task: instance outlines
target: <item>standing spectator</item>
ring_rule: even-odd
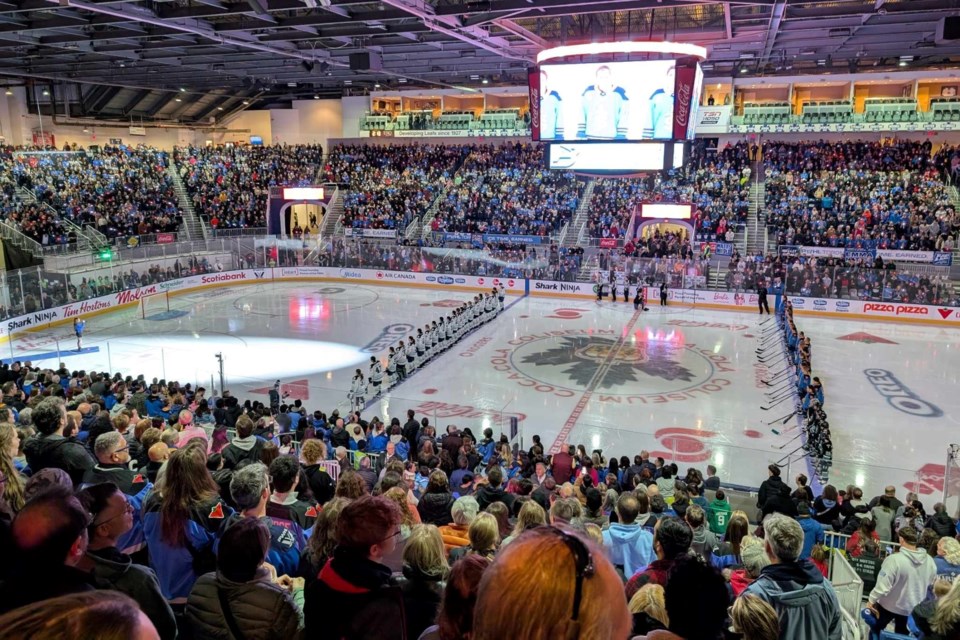
[[[36,436],[29,438],[24,445],[24,451],[28,465],[34,473],[49,467],[62,469],[69,474],[75,487],[81,484],[84,474],[94,466],[94,461],[84,446],[64,437],[63,433],[66,426],[66,410],[62,400],[55,398],[47,398],[39,403],[33,410],[32,421],[38,432]]]
[[[167,462],[162,481],[158,479],[158,487],[148,498],[144,506],[144,531],[149,551],[151,565],[156,570],[162,593],[169,601],[184,603],[198,576],[215,568],[214,544],[223,522],[234,512],[220,497],[219,488],[206,466],[205,453],[201,447],[189,446],[174,451]]]
[[[938,502],[933,506],[934,512],[928,519],[925,526],[933,529],[941,538],[946,537],[954,537],[957,532],[957,523],[947,512],[946,507],[942,502]]]
[[[240,415],[236,420],[236,436],[222,451],[225,467],[233,470],[242,461],[260,462],[260,455],[265,443],[265,441],[253,435],[255,425],[252,419],[246,415]]]
[[[879,496],[878,503],[871,508],[870,512],[876,525],[876,531],[881,541],[887,542],[892,541],[893,531],[893,525],[895,518],[895,511],[893,507],[893,500],[889,495]]]
[[[668,575],[667,582],[664,588],[664,595],[669,633],[659,631],[655,631],[646,636],[640,636],[637,640],[669,640],[679,638],[690,640],[704,639],[721,637],[725,626],[729,596],[724,579],[717,570],[692,558],[680,558]],[[696,613],[690,611],[690,602],[697,602]]]
[[[708,528],[705,523],[705,514],[703,509],[699,505],[691,504],[686,510],[684,517],[685,520],[692,530],[693,534],[691,546],[691,550],[698,555],[708,564],[712,564],[713,551],[719,544],[717,537]]]
[[[622,584],[610,562],[601,551],[579,537],[555,527],[540,527],[526,532],[504,550],[491,565],[481,583],[475,611],[473,640],[503,640],[509,638],[627,638],[633,623],[622,590]]]
[[[710,531],[721,536],[725,533],[732,513],[732,508],[723,490],[717,490],[714,499],[709,505],[707,513]]]
[[[808,502],[802,501],[797,504],[798,515],[797,519],[804,534],[804,539],[802,551],[800,557],[801,560],[809,558],[814,545],[825,541],[825,526],[811,516]]]
[[[889,485],[885,487],[883,496],[877,496],[872,499],[869,504],[870,509],[880,504],[882,498],[885,497],[888,499],[887,507],[893,510],[894,514],[903,506],[903,502],[896,497],[896,487]]]
[[[452,521],[451,509],[454,503],[454,499],[449,489],[449,484],[446,474],[438,468],[430,474],[426,490],[420,498],[417,507],[422,523],[439,526],[449,525]]]
[[[652,534],[636,523],[639,513],[648,511],[648,497],[644,494],[624,493],[618,497],[615,509],[618,521],[610,524],[609,528],[602,532],[604,546],[612,563],[618,572],[625,578],[643,570],[655,559]]]
[[[692,532],[689,526],[682,520],[676,517],[666,517],[658,520],[654,532],[653,547],[657,558],[644,570],[633,575],[626,584],[626,594],[628,601],[644,585],[649,583],[665,585],[668,573],[675,563],[677,559],[689,553],[692,540]]]
[[[488,484],[482,486],[476,491],[475,496],[481,510],[485,510],[487,506],[495,502],[502,502],[508,507],[508,512],[512,512],[515,499],[514,495],[508,493],[501,488],[503,481],[503,471],[499,466],[495,466],[489,470],[487,478]]]
[[[730,575],[730,586],[734,595],[738,596],[759,577],[761,572],[770,562],[765,551],[763,539],[748,535],[741,540],[740,547],[741,568],[733,569]]]
[[[394,551],[401,537],[399,508],[391,501],[383,496],[362,496],[344,507],[340,514],[338,525],[338,545],[333,556],[322,568],[316,582],[307,590],[304,609],[306,633],[309,637],[324,640],[347,638],[354,640],[406,640],[404,626],[396,623],[404,617],[402,591],[392,583],[390,569],[381,562]]]
[[[335,490],[335,483],[327,471],[320,463],[326,460],[327,449],[323,442],[316,438],[312,438],[303,443],[301,450],[301,457],[304,470],[313,497],[321,506],[332,500]]]
[[[410,536],[407,540],[403,552],[403,567],[400,585],[403,596],[407,639],[416,639],[436,619],[449,569],[442,539],[436,526],[429,524],[422,524],[414,527]]]
[[[484,557],[475,555],[465,557],[452,566],[444,592],[436,624],[427,628],[421,636],[419,640],[461,640],[472,636],[475,605],[481,580],[490,563]]]
[[[730,612],[733,630],[742,635],[743,640],[778,640],[780,636],[779,624],[776,611],[766,602],[755,596],[745,595],[734,602]]]
[[[186,616],[197,638],[232,638],[248,640],[287,640],[300,638],[302,626],[300,612],[303,596],[304,578],[277,577],[275,569],[264,564],[271,537],[267,526],[258,518],[243,518],[234,524],[222,535],[217,554],[217,570],[200,576],[190,593],[186,609]]]
[[[868,607],[873,610],[876,617],[876,623],[873,627],[874,633],[878,635],[890,621],[894,621],[896,633],[907,635],[907,618],[916,606],[924,600],[937,575],[937,569],[934,561],[925,550],[917,548],[918,533],[911,527],[905,527],[899,533],[900,550],[886,558],[881,566],[876,585],[868,596]]]
[[[802,528],[796,520],[776,513],[764,520],[765,550],[771,564],[762,569],[759,578],[745,589],[744,594],[756,595],[772,606],[778,613],[781,637],[796,640],[840,640],[842,636],[842,620],[838,601],[832,586],[809,560],[800,560],[804,537]]]
[[[792,517],[796,515],[796,509],[789,497],[791,493],[789,486],[782,481],[780,467],[772,463],[768,468],[768,479],[763,482],[759,488],[757,506],[765,517],[769,513],[779,512]]]
[[[87,487],[78,494],[78,498],[92,518],[87,532],[89,541],[86,554],[78,563],[77,568],[91,574],[93,582],[100,588],[118,591],[132,597],[154,625],[162,640],[173,640],[177,635],[177,626],[172,609],[162,595],[156,575],[153,569],[132,562],[131,558],[117,548],[118,542],[134,525],[134,510],[124,494],[115,484],[107,482]]]
[[[561,485],[571,480],[573,475],[574,463],[574,457],[577,449],[573,446],[569,446],[565,449],[551,456],[551,474],[557,483]]]
[[[92,577],[77,567],[86,552],[88,543],[87,528],[90,523],[90,517],[76,498],[63,488],[53,487],[29,500],[13,521],[10,533],[13,545],[5,550],[5,579],[0,586],[0,613],[4,613],[25,605],[67,594],[93,590]]]
[[[716,491],[720,489],[720,480],[717,474],[717,468],[713,465],[707,465],[707,476],[704,481],[704,489],[709,490]]]

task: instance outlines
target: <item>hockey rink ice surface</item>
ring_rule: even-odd
[[[765,411],[770,389],[760,381],[783,367],[758,363],[755,352],[763,334],[757,314],[706,310],[676,303],[662,309],[653,300],[648,312],[635,313],[632,303],[507,296],[507,310],[369,405],[364,414],[405,419],[406,409],[428,417],[441,433],[448,423],[470,428],[478,437],[486,425],[508,434],[511,417],[517,417],[525,448],[536,433],[548,449],[563,442],[602,449],[606,456],[633,455],[643,449],[677,462],[681,469],[715,463],[723,480],[755,487],[766,477],[765,467],[799,447],[797,420],[767,423],[792,411],[791,400]],[[218,386],[216,353],[223,353],[227,389],[241,398],[267,398],[268,390],[279,377],[290,402],[299,397],[308,409],[348,411],[347,389],[357,366],[367,373],[370,355],[385,355],[387,347],[474,295],[470,293],[318,282],[221,288],[176,296],[145,320],[136,308],[89,318],[82,352],[78,353],[69,325],[29,333],[2,347],[2,356],[56,367],[58,356],[70,369],[105,370]],[[798,327],[812,337],[814,372],[823,381],[834,446],[834,461],[828,480],[839,487],[857,483],[872,497],[886,484],[919,490],[925,500],[940,499],[948,444],[960,434],[956,332],[945,329],[797,317]],[[798,472],[812,473],[799,451],[788,458],[790,485]]]

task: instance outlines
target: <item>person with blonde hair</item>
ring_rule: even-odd
[[[399,582],[404,601],[405,619],[408,640],[418,638],[422,632],[435,621],[439,609],[449,569],[441,535],[438,528],[432,524],[420,524],[413,528],[404,548],[402,556],[403,560],[402,578]]]
[[[407,500],[406,493],[401,487],[392,487],[382,495],[396,504],[401,515],[400,527],[401,533],[401,540],[406,540],[410,535],[413,526],[418,523],[410,506]]]
[[[340,512],[351,500],[344,498],[334,498],[325,505],[318,515],[314,525],[304,553],[301,558],[301,568],[307,568],[300,573],[308,577],[308,584],[312,583],[320,571],[333,554],[338,542],[337,529]]]
[[[627,638],[631,630],[631,619],[621,581],[613,566],[600,548],[577,535],[551,525],[526,531],[503,551],[486,571],[480,584],[474,616],[472,640],[490,640],[551,638],[589,640],[619,640]]]
[[[503,540],[501,547],[505,546],[516,539],[526,530],[547,524],[547,515],[545,510],[536,502],[531,500],[524,503],[520,510],[512,533]]]
[[[327,457],[327,448],[323,441],[317,438],[312,438],[303,443],[300,454],[301,464],[314,498],[318,504],[323,505],[333,499],[336,488],[336,484],[321,462],[325,461]]]
[[[770,563],[765,553],[763,539],[750,535],[745,535],[740,542],[740,559],[741,567],[730,572],[729,580],[731,588],[735,596],[739,596],[760,574],[761,570]]]
[[[19,454],[20,440],[17,431],[12,423],[0,423],[0,477],[0,498],[6,502],[14,513],[20,510],[24,505],[24,491],[25,483],[14,463],[14,458]]]
[[[960,543],[956,538],[950,537],[942,537],[937,544],[937,553],[934,559],[938,577],[946,578],[952,581],[957,579],[960,574]]]
[[[454,562],[464,556],[476,554],[492,560],[496,554],[500,541],[499,526],[496,517],[487,512],[481,512],[475,517],[468,530],[469,545],[450,551],[450,559]]]
[[[742,635],[743,640],[778,640],[780,632],[777,614],[772,606],[757,596],[749,595],[743,595],[735,600],[730,612],[734,631]]]
[[[931,621],[938,608],[940,602],[951,590],[956,582],[938,579],[934,583],[932,589],[933,598],[926,600],[915,607],[908,618],[908,629],[914,637],[927,638],[937,638],[931,627]]]
[[[931,629],[935,635],[930,637],[948,639],[960,637],[960,581],[954,581],[951,590],[939,600],[934,614],[930,622]]]
[[[98,590],[72,594],[44,600],[13,610],[0,617],[0,629],[5,640],[61,640],[65,638],[96,638],[100,640],[159,640],[159,636],[152,622],[140,609],[134,599],[115,591]]]
[[[669,617],[666,612],[664,590],[663,586],[658,584],[647,584],[637,591],[631,599],[628,606],[630,612],[633,616],[633,635],[647,634],[652,631],[660,629],[666,629],[669,625]]]

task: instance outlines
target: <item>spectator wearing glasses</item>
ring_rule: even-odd
[[[397,624],[404,616],[402,592],[392,579],[390,568],[383,564],[385,558],[392,554],[401,538],[399,507],[385,497],[364,495],[345,506],[340,514],[338,524],[338,545],[332,557],[321,569],[317,581],[307,589],[304,609],[306,634],[318,640],[338,640],[345,637],[354,640],[406,640],[404,624]]]
[[[114,483],[106,482],[87,487],[78,493],[78,498],[92,518],[87,530],[89,540],[86,555],[80,559],[77,568],[91,574],[92,580],[99,588],[118,591],[134,599],[153,624],[162,640],[171,640],[177,636],[177,628],[173,612],[161,592],[156,575],[152,569],[132,562],[131,558],[118,548],[118,543],[133,527],[135,514],[134,509],[122,491]]]
[[[600,639],[621,640],[628,637],[632,628],[632,621],[623,592],[621,580],[612,564],[601,549],[573,534],[552,526],[536,528],[525,532],[498,555],[481,580],[474,616],[472,640],[502,640],[506,638],[531,638]]]

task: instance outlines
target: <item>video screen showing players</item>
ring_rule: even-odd
[[[539,72],[539,139],[544,141],[611,140],[668,140],[673,138],[674,98],[676,66],[674,60],[542,65]]]

